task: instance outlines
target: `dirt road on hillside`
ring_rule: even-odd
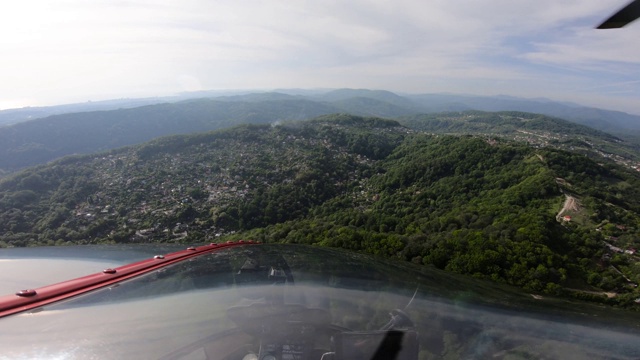
[[[573,197],[565,193],[566,199],[561,210],[560,210],[556,216],[556,218],[559,222],[563,213],[570,210],[571,211],[578,211],[578,205],[577,200]]]

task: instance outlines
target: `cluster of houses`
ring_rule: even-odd
[[[605,242],[605,245],[613,252],[624,254],[633,255],[635,255],[637,251],[637,249],[630,247],[626,249],[623,249],[615,246],[607,242]]]
[[[572,151],[581,150],[572,145],[566,146],[559,146],[558,143],[552,143],[553,140],[559,141],[568,139],[571,137],[563,134],[554,134],[546,132],[541,132],[521,130],[516,130],[517,134],[513,136],[513,140],[525,142],[535,147],[557,147],[566,150]],[[598,148],[597,145],[585,139],[580,139],[585,143],[591,147],[588,150],[595,153],[604,158],[609,159],[622,166],[638,171],[640,171],[640,162],[620,156],[620,155],[608,153]]]
[[[94,180],[100,184],[99,189],[75,208],[73,225],[82,230],[86,230],[99,221],[117,221],[117,228],[109,228],[111,234],[120,231],[132,233],[132,241],[179,240],[185,238],[194,230],[209,238],[231,233],[232,229],[217,228],[207,219],[181,221],[180,214],[189,206],[199,214],[207,214],[208,219],[234,202],[248,198],[255,187],[282,184],[293,181],[298,172],[304,170],[305,162],[300,160],[307,156],[306,149],[321,147],[330,150],[334,156],[350,156],[354,162],[361,164],[371,164],[372,160],[362,155],[349,153],[343,148],[325,139],[311,138],[282,133],[272,146],[260,146],[256,143],[231,139],[224,139],[215,144],[200,144],[178,153],[165,153],[139,160],[134,148],[122,153],[106,155],[93,161],[98,175]],[[357,180],[360,176],[355,172],[349,175],[349,181]],[[284,158],[289,166],[280,168],[271,164],[282,164]]]

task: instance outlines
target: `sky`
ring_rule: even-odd
[[[628,0],[428,0],[343,0],[275,0],[269,1],[247,0],[20,0],[4,4],[0,16],[0,109],[61,104],[112,99],[165,96],[191,91],[231,89],[326,88],[358,88],[381,89],[402,93],[445,93],[539,97],[640,114],[640,20],[620,30],[594,30],[595,26],[626,4]]]

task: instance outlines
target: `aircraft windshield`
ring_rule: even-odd
[[[256,359],[266,352],[274,354],[274,359],[320,359],[325,353],[328,358],[356,358],[354,351],[366,352],[359,344],[368,344],[369,354],[379,348],[394,328],[403,338],[404,351],[419,348],[419,359],[426,359],[447,354],[462,358],[489,358],[506,359],[512,356],[537,356],[541,354],[558,358],[624,359],[640,356],[640,336],[636,329],[616,330],[612,324],[603,324],[598,327],[581,325],[578,318],[559,318],[560,314],[516,313],[503,307],[507,304],[527,306],[525,299],[506,292],[494,294],[495,304],[472,305],[482,289],[466,288],[461,279],[443,272],[422,269],[406,264],[386,263],[366,256],[333,250],[281,245],[250,245],[227,249],[187,260],[122,283],[29,312],[7,317],[0,324],[3,351],[0,359],[55,358],[65,359],[140,358],[189,359]],[[493,293],[500,292],[500,288],[489,288]]]

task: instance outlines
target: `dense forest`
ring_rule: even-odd
[[[186,134],[219,129],[245,123],[269,123],[281,120],[303,119],[337,111],[336,108],[324,104],[302,100],[269,100],[258,102],[234,102],[199,99],[175,103],[157,104],[128,109],[62,114],[20,123],[10,126],[0,127],[0,171],[10,172],[25,167],[44,163],[66,155],[75,154],[87,154],[145,142],[161,136],[176,134]]]
[[[0,182],[0,246],[28,246],[74,244],[152,242],[182,242],[191,244],[242,238],[267,242],[300,243],[344,248],[407,261],[513,285],[532,292],[559,294],[633,307],[640,296],[635,286],[640,280],[640,269],[633,251],[640,245],[637,227],[640,209],[640,178],[637,173],[608,161],[599,163],[585,155],[547,147],[535,147],[490,136],[464,136],[430,135],[404,127],[396,121],[347,115],[328,115],[308,121],[275,125],[247,125],[214,132],[161,138],[144,144],[93,155],[72,156],[20,172]]]
[[[438,104],[447,103],[446,97],[402,96],[386,91],[359,89],[341,89],[318,94],[294,95],[279,93],[260,93],[185,100],[130,108],[136,101],[118,101],[101,105],[127,107],[96,111],[79,111],[83,109],[101,109],[99,104],[61,107],[56,110],[64,113],[38,119],[24,120],[9,126],[0,126],[0,177],[27,167],[45,163],[71,154],[87,154],[115,149],[124,146],[140,144],[158,137],[216,130],[242,124],[266,124],[304,119],[340,112],[358,115],[391,118],[412,129],[436,133],[488,134],[601,156],[617,155],[619,161],[638,161],[638,142],[632,132],[621,130],[627,141],[581,125],[542,115],[519,112],[488,113],[476,111],[433,113],[447,109],[440,106],[433,107],[436,98]],[[23,112],[37,117],[37,108],[0,112],[0,123],[3,115]],[[531,101],[524,109],[536,108],[544,112],[545,105]],[[612,112],[604,112],[600,115],[613,120],[618,114]],[[628,114],[625,124],[634,124],[635,117]],[[481,98],[477,98],[472,103],[483,109]],[[507,102],[511,107],[506,108],[519,109],[513,102]],[[464,110],[476,107],[461,106]],[[611,124],[612,131],[618,127]]]
[[[580,153],[595,158],[603,157],[613,159],[623,165],[637,165],[640,158],[640,145],[633,141],[627,141],[608,133],[561,119],[538,114],[512,111],[494,112],[470,111],[462,112],[448,112],[433,114],[422,114],[399,117],[398,120],[404,125],[413,129],[438,134],[469,134],[501,137],[516,141],[528,143],[533,146],[544,147],[552,147]]]

